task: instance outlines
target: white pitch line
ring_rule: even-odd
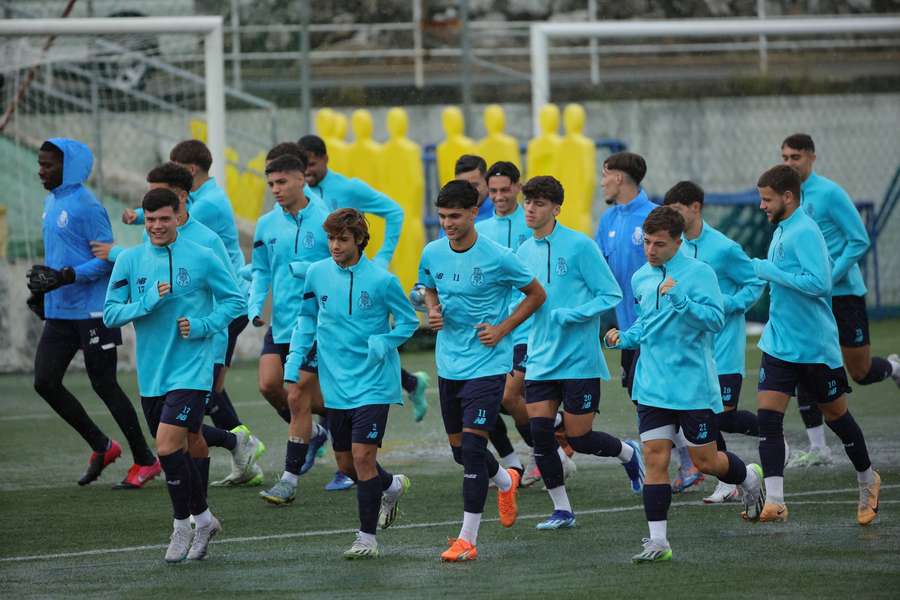
[[[33,561],[90,556],[128,552],[140,552],[150,550],[158,550],[167,548],[166,544],[98,549],[74,552],[22,556],[4,557],[0,558],[0,563]],[[321,530],[229,538],[214,540],[212,544],[228,544],[337,535],[355,533],[358,528]],[[605,514],[644,510],[643,504],[615,507],[580,510],[577,515]],[[459,525],[459,519],[433,522],[408,524],[394,526],[390,529],[420,529]],[[787,497],[818,495],[835,493],[856,492],[859,488],[844,488],[846,489],[823,490],[793,494]],[[857,504],[852,500],[793,501],[791,505]],[[733,506],[730,504],[706,505],[699,501],[672,502],[672,507],[690,507]],[[519,515],[517,520],[534,520],[546,518],[546,514]],[[899,504],[900,500],[883,500],[880,504]],[[899,488],[900,484],[882,486],[882,489]],[[498,518],[482,519],[482,522],[497,522]]]

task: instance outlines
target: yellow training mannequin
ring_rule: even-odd
[[[478,142],[475,153],[481,156],[486,162],[488,167],[498,161],[508,161],[514,163],[521,171],[521,163],[518,143],[516,139],[504,133],[505,121],[505,115],[502,107],[495,103],[486,107],[484,113],[484,125],[487,135]]]
[[[592,220],[592,207],[594,191],[596,184],[596,149],[593,141],[583,134],[585,123],[585,111],[581,105],[572,103],[566,106],[563,113],[565,133],[558,151],[557,176],[564,188],[565,209],[560,214],[559,221],[565,225],[589,235],[593,233]]]
[[[399,278],[404,290],[410,290],[417,281],[418,262],[425,242],[425,236],[423,224],[424,180],[424,170],[420,146],[406,137],[408,125],[408,117],[403,109],[394,107],[388,111],[386,122],[389,138],[382,148],[381,180],[382,184],[381,191],[397,202],[403,209],[405,214],[401,236],[391,264],[392,270]]]
[[[349,145],[346,140],[348,121],[346,116],[336,111],[332,111],[332,119],[331,128],[328,138],[323,138],[326,144],[326,148],[329,158],[329,168],[345,175],[349,169]]]
[[[376,189],[382,190],[380,170],[382,146],[372,139],[374,126],[371,113],[364,109],[357,109],[351,115],[351,129],[354,136],[354,141],[348,145],[348,165],[344,175],[357,178],[364,181]],[[368,213],[366,217],[369,223],[370,233],[370,241],[366,251],[367,256],[372,257],[381,246],[384,239],[385,225],[383,219]]]
[[[446,136],[445,140],[438,144],[436,151],[436,158],[439,182],[442,186],[455,177],[454,168],[457,160],[462,154],[475,154],[475,143],[471,138],[464,136],[464,119],[461,110],[455,106],[447,106],[442,113],[442,124]]]
[[[541,175],[555,175],[557,157],[562,138],[558,133],[560,118],[559,108],[554,104],[545,104],[539,112],[539,118],[541,133],[529,142],[527,148],[527,166],[526,173],[528,178]]]

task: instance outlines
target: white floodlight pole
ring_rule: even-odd
[[[131,33],[165,34],[170,33],[198,33],[204,35],[205,85],[205,103],[208,137],[207,142],[213,158],[211,173],[223,187],[225,182],[225,124],[223,20],[221,16],[196,16],[192,17],[141,17],[50,19],[0,19],[0,35],[23,36],[58,35],[97,35]]]
[[[548,41],[549,37],[580,38],[588,37],[604,39],[617,38],[678,37],[718,37],[774,35],[798,35],[802,36],[847,33],[900,33],[900,17],[880,16],[876,17],[824,17],[820,18],[792,17],[767,19],[748,18],[728,19],[710,18],[706,19],[614,21],[587,23],[543,23],[531,25],[532,110],[534,135],[539,135],[539,110],[549,99],[549,78]]]

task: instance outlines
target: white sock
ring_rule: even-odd
[[[371,534],[360,531],[356,532],[360,540],[370,545],[374,545],[378,542],[375,534]]]
[[[211,524],[212,520],[212,514],[208,508],[203,512],[194,516],[195,523],[198,528],[205,527]]]
[[[812,448],[822,448],[827,446],[825,438],[825,425],[820,425],[815,427],[806,429],[807,434]]]
[[[561,413],[557,412],[555,416],[554,423],[554,428],[558,428],[562,423],[563,422],[563,418]]]
[[[287,471],[284,471],[281,476],[281,480],[289,483],[293,486],[296,487],[298,480],[298,475],[291,473]]]
[[[562,448],[558,446],[557,449],[558,456],[559,456],[562,463],[564,464],[569,458],[568,456]]]
[[[175,530],[183,529],[190,530],[191,528],[191,524],[190,517],[186,519],[174,519],[173,526]]]
[[[502,466],[491,479],[491,480],[497,487],[499,491],[504,492],[508,491],[511,488],[512,480],[508,472]]]
[[[394,475],[391,485],[383,491],[383,494],[391,496],[395,496],[401,492],[402,486],[402,482],[398,475]]]
[[[681,429],[676,432],[676,438],[673,440],[674,446],[680,450],[688,447],[688,442]]]
[[[622,443],[622,448],[618,456],[621,463],[626,464],[631,461],[634,454],[634,450],[632,446],[623,442]]]
[[[564,484],[548,490],[548,492],[554,505],[554,509],[563,511],[572,512],[572,510]]]
[[[500,465],[505,468],[516,468],[520,470],[525,470],[518,455],[514,451],[508,455],[500,458],[499,461]]]
[[[659,541],[667,543],[667,520],[661,521],[648,521],[651,540]]]
[[[869,485],[875,482],[874,476],[874,472],[871,465],[866,471],[857,472],[857,476],[858,482],[862,485]]]
[[[458,537],[476,546],[478,532],[482,515],[481,513],[474,513],[464,512],[463,524]]]
[[[767,501],[776,504],[784,504],[784,494],[783,487],[784,477],[772,476],[770,477],[765,477],[765,484],[767,496]]]

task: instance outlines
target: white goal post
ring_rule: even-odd
[[[208,143],[213,159],[211,173],[223,186],[225,179],[225,149],[226,145],[223,22],[222,16],[195,16],[191,17],[155,17],[48,19],[0,19],[0,36],[30,36],[128,34],[164,34],[168,33],[199,34],[204,35],[204,67],[205,103]]]
[[[592,38],[596,39],[633,38],[666,38],[671,37],[700,38],[738,36],[789,35],[805,36],[827,34],[856,33],[900,33],[900,17],[892,16],[874,17],[828,17],[818,18],[796,17],[757,19],[759,18],[665,20],[605,21],[577,23],[542,23],[530,25],[530,40],[533,132],[535,136],[540,135],[539,118],[540,108],[550,100],[550,86],[548,53],[550,38]]]

